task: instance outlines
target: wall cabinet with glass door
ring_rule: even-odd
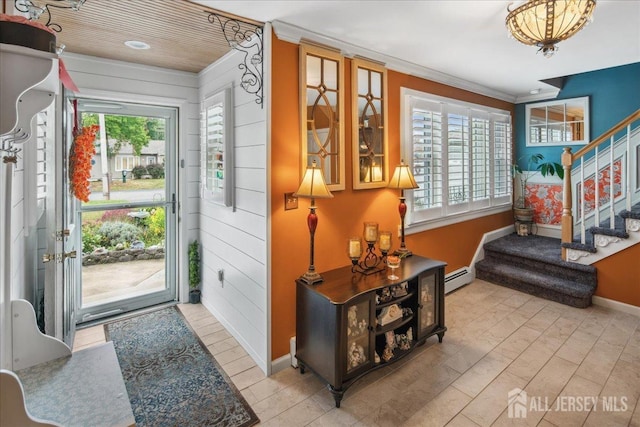
[[[441,343],[446,329],[444,322],[444,263],[415,255],[403,260],[397,274],[399,279],[389,280],[386,271],[369,275],[353,274],[350,267],[339,268],[322,274],[324,281],[315,285],[309,285],[297,280],[296,335],[296,356],[302,373],[309,369],[326,381],[338,408],[345,391],[354,383],[369,372],[400,360],[432,335],[437,335]]]

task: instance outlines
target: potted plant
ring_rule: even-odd
[[[514,215],[517,221],[529,222],[533,220],[533,216],[534,210],[529,205],[525,196],[526,186],[529,179],[538,171],[544,178],[548,175],[552,176],[556,174],[560,179],[564,179],[564,169],[562,165],[556,162],[543,162],[544,156],[538,152],[527,157],[526,155],[519,158],[517,162],[512,165],[512,170],[513,176],[520,175],[520,197],[514,203]],[[522,170],[518,163],[522,159],[527,159],[527,170]]]
[[[190,290],[189,297],[190,303],[195,304],[200,302],[201,292],[198,288],[200,284],[201,278],[200,262],[199,245],[197,241],[194,241],[189,244],[188,251],[189,273],[189,282]]]

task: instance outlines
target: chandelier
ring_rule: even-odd
[[[550,57],[558,50],[557,43],[567,39],[576,33],[591,21],[592,14],[596,4],[596,0],[529,0],[512,11],[507,8],[509,13],[506,18],[506,24],[511,34],[519,41],[527,45],[536,45],[545,57]]]

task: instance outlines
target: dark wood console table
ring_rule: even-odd
[[[444,286],[444,262],[414,255],[402,260],[400,268],[396,269],[397,280],[388,280],[389,270],[367,276],[351,272],[350,266],[322,273],[324,281],[315,285],[309,285],[296,280],[296,352],[301,374],[310,369],[326,381],[338,408],[345,391],[365,374],[401,359],[431,336],[436,334],[441,343],[445,333]]]

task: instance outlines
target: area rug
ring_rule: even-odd
[[[113,341],[137,426],[212,426],[245,427],[258,423],[258,418],[234,385],[188,324],[175,306],[110,323],[104,325],[107,340]]]

